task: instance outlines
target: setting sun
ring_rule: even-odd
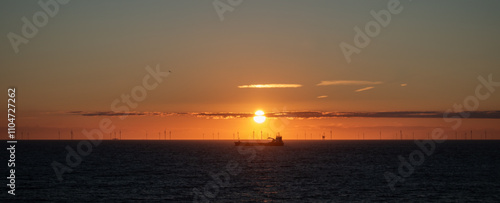
[[[255,115],[257,115],[253,117],[254,121],[258,123],[262,123],[265,122],[266,118],[264,115],[265,113],[261,110],[259,110],[255,112]]]

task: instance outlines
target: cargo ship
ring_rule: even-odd
[[[238,140],[237,142],[234,142],[235,146],[284,146],[284,141],[283,143],[282,136],[278,133],[277,132],[276,138],[267,138],[269,139],[273,139],[269,142],[242,142]]]

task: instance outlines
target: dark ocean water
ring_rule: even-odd
[[[19,141],[16,147],[16,197],[8,195],[5,185],[1,197],[1,202],[15,199],[28,202],[50,201],[63,202],[112,202],[135,201],[158,202],[170,201],[181,202],[191,202],[195,199],[204,199],[216,202],[470,202],[478,201],[489,202],[500,202],[500,141],[448,141],[435,145],[435,150],[428,156],[412,141],[285,141],[285,147],[236,147],[229,141],[104,141],[92,150],[89,155],[82,157],[82,162],[73,168],[71,173],[62,174],[63,181],[59,181],[51,165],[54,161],[66,164],[67,146],[76,150],[79,141]],[[385,175],[387,171],[400,176],[405,182],[398,182],[393,190],[389,187]],[[408,161],[414,172],[410,174],[408,168],[403,168],[401,175],[397,170],[401,163],[398,156]],[[3,150],[1,163],[7,163],[8,151]],[[6,164],[2,168],[3,175],[8,176]],[[414,155],[413,160],[408,159],[410,154]]]

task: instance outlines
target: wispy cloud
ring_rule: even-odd
[[[316,86],[321,86],[338,85],[374,85],[381,84],[384,82],[378,81],[367,81],[349,80],[334,80],[332,81],[322,81]]]
[[[297,118],[310,119],[333,118],[347,118],[351,117],[372,118],[443,118],[444,112],[436,111],[399,111],[377,112],[338,112],[316,111],[286,111],[284,112],[266,112],[265,116],[271,118]],[[85,116],[121,116],[123,115],[134,116],[189,116],[202,117],[216,119],[245,118],[249,118],[255,116],[254,113],[248,112],[243,113],[237,112],[194,112],[186,113],[178,112],[174,113],[170,112],[96,112],[71,111],[73,112],[66,112],[67,114]],[[500,119],[500,111],[469,111],[470,116],[467,118],[474,118],[479,119],[483,118],[492,119]],[[462,112],[452,112],[447,115],[447,117],[460,117]]]
[[[368,87],[367,87],[355,90],[355,92],[359,92],[369,90],[375,88],[372,86]]]
[[[315,111],[288,111],[286,112],[266,112],[266,117],[273,118],[288,118],[292,119],[296,118],[309,119],[336,118],[347,118],[351,117],[372,118],[443,118],[443,112],[437,111],[401,111],[379,112],[337,112]],[[212,113],[207,112],[203,113],[191,113],[189,114],[197,117],[220,118],[246,118],[255,116],[253,113]],[[477,118],[500,119],[500,111],[475,111],[470,113],[470,118]],[[460,113],[450,113],[447,117],[460,116]]]
[[[179,113],[159,112],[123,112],[103,111],[87,112],[83,111],[70,111],[65,113],[70,114],[86,116],[168,116],[182,114],[186,114],[184,113]]]
[[[237,87],[239,88],[298,88],[303,86],[300,84],[251,84],[249,85],[241,85]]]
[[[318,99],[327,98],[329,96],[325,95],[322,95],[317,97]]]
[[[400,85],[402,87],[404,87],[408,85],[405,83]]]
[[[351,117],[370,118],[443,118],[443,112],[437,111],[401,111],[379,112],[336,112],[314,111],[288,111],[286,112],[266,112],[266,117],[273,118],[288,118],[292,119],[295,118],[310,119],[333,118],[347,118]],[[252,113],[193,113],[190,115],[194,115],[198,117],[205,117],[228,118],[243,118],[252,117],[255,115]],[[477,118],[500,119],[500,111],[475,111],[470,113],[470,118]],[[450,113],[447,117],[460,116],[460,112],[456,113]]]

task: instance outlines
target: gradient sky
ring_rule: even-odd
[[[19,125],[42,138],[54,135],[54,129],[73,129],[94,128],[103,116],[89,117],[67,113],[71,111],[109,111],[112,101],[131,91],[147,73],[145,67],[159,64],[162,70],[172,70],[172,74],[155,89],[149,92],[146,99],[133,111],[145,112],[253,112],[259,108],[267,112],[286,111],[370,112],[389,111],[444,111],[473,94],[478,83],[477,77],[492,74],[494,81],[500,81],[499,37],[500,1],[401,1],[403,11],[392,19],[360,54],[353,54],[351,63],[347,63],[338,45],[342,42],[353,44],[355,26],[362,27],[373,18],[369,11],[387,9],[387,1],[278,0],[274,1],[248,0],[235,7],[233,12],[224,12],[224,21],[220,20],[211,1],[73,1],[59,7],[59,12],[27,43],[19,46],[19,53],[15,53],[6,34],[10,32],[20,34],[23,24],[21,17],[32,19],[33,14],[41,10],[36,1],[11,1],[4,1],[0,11],[1,32],[4,36],[0,42],[0,83],[2,87],[16,86],[17,90]],[[247,133],[264,128],[249,119],[210,119],[184,115],[166,116],[130,116],[127,120],[114,122],[122,129],[128,129],[129,134],[142,134],[147,128],[156,133],[165,128],[174,129],[181,139],[199,138],[200,134],[221,131],[228,138],[237,130]],[[330,118],[326,119],[297,119],[288,125],[286,132],[295,136],[296,132],[310,131],[319,134],[333,128],[352,129],[344,138],[371,128],[388,129],[405,127],[425,131],[436,126],[447,126],[441,119]],[[469,119],[461,130],[499,130],[494,119]],[[486,101],[481,101],[479,111],[499,110],[500,94],[499,90]],[[254,84],[296,84],[301,87],[287,88],[238,88]],[[0,103],[6,107],[4,98]]]

